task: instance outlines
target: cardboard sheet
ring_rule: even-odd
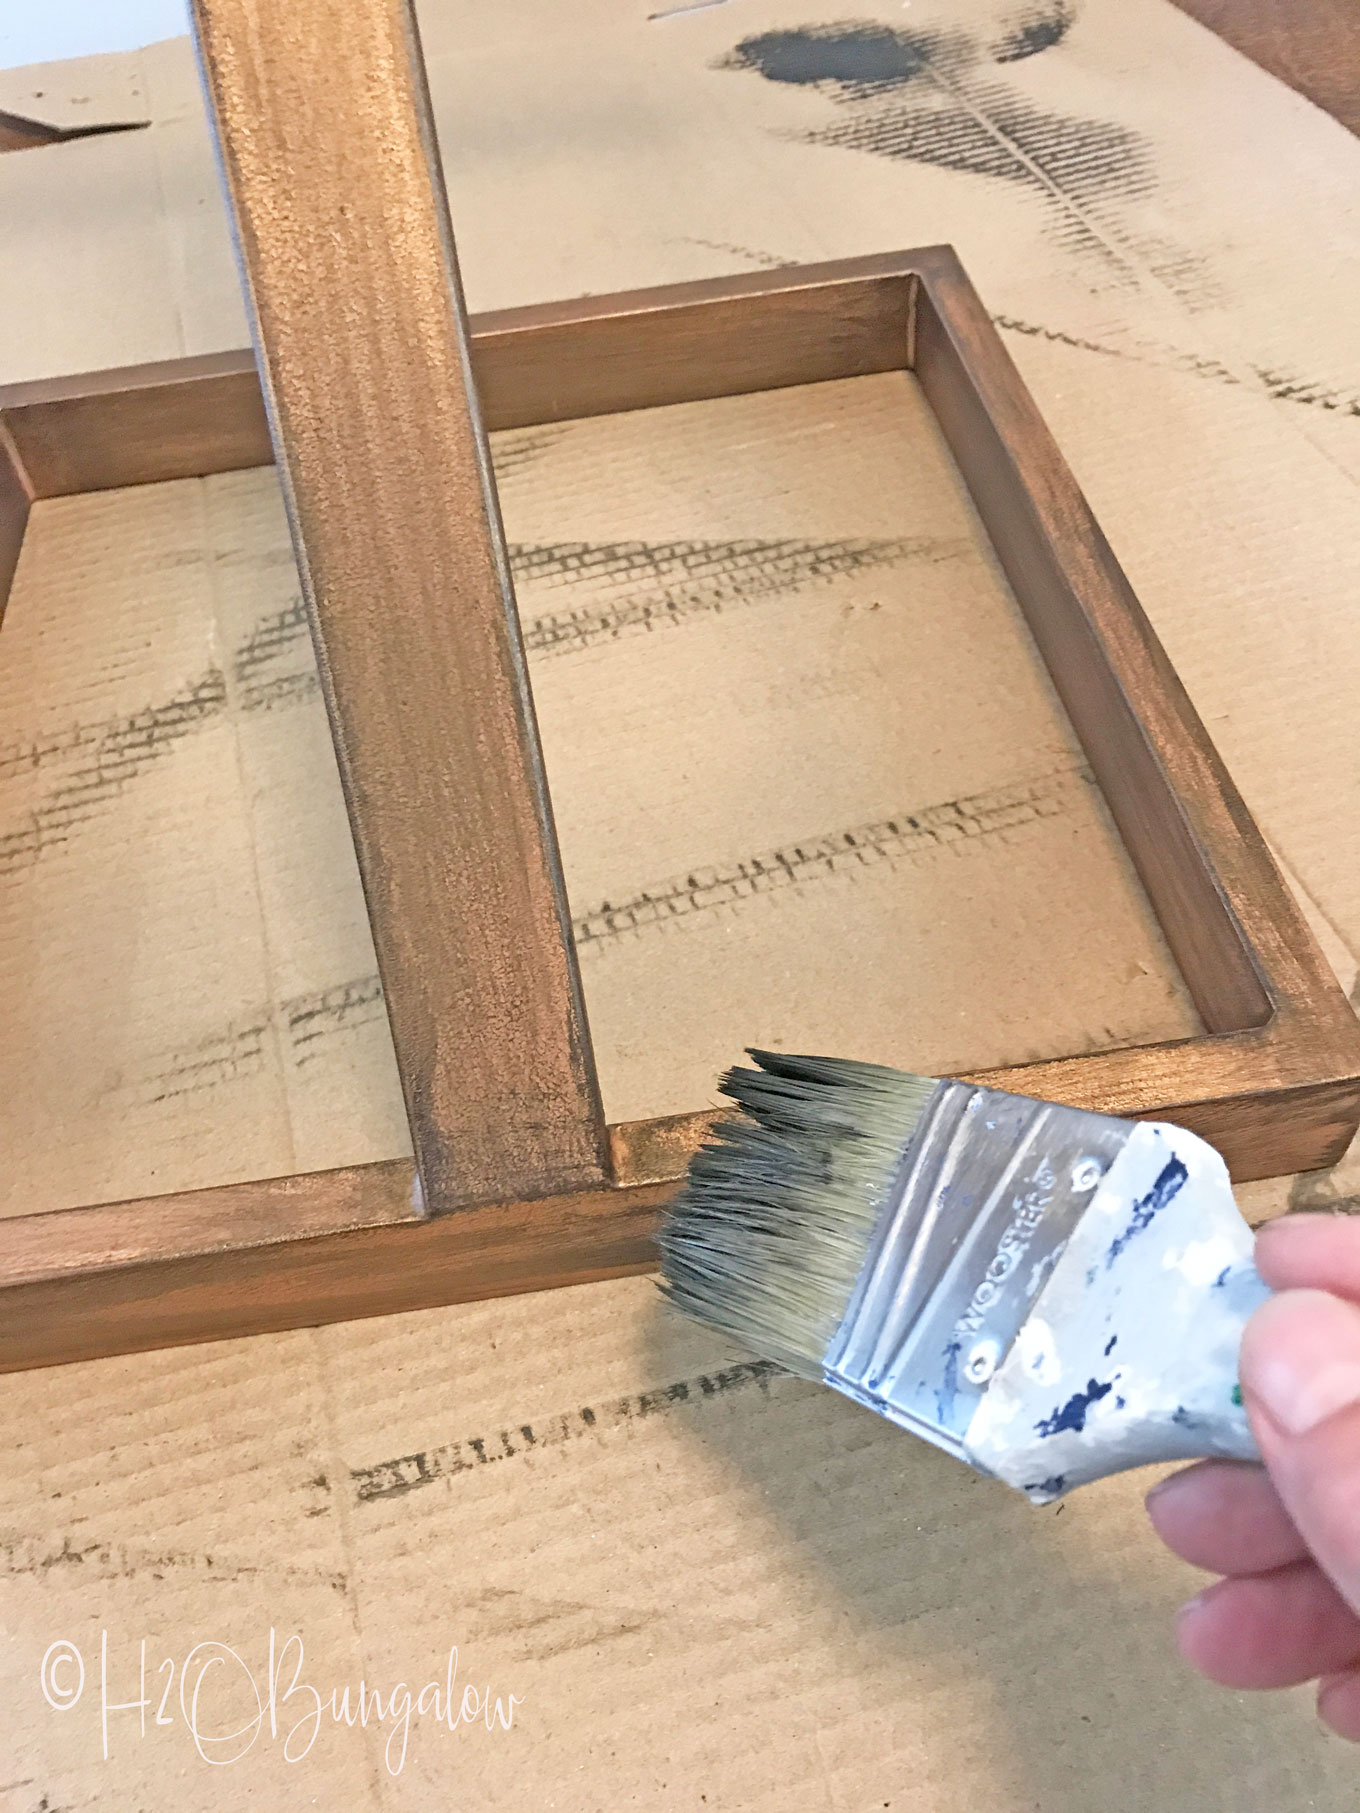
[[[1157,1551],[1138,1508],[1146,1477],[1113,1481],[1040,1513],[829,1395],[782,1378],[669,1317],[642,1281],[0,1380],[0,1809],[332,1806],[965,1810],[1350,1808],[1355,1758],[1314,1729],[1306,1694],[1249,1700],[1193,1683],[1170,1656],[1169,1613],[1192,1577]],[[858,7],[853,25],[772,0],[687,9],[586,0],[487,9],[429,0],[420,13],[470,300],[478,308],[948,238],[959,250],[1347,987],[1360,954],[1360,865],[1355,861],[1360,348],[1349,308],[1360,272],[1360,144],[1160,0],[1013,9],[972,0]],[[931,1066],[1023,1058],[1188,1031],[1191,1013],[914,388],[902,377],[499,437],[497,461],[605,1090],[616,1117],[700,1106],[714,1071],[754,1036]],[[0,640],[0,1141],[4,1214],[396,1153],[405,1140],[381,1000],[273,477],[257,472],[40,506]],[[150,128],[0,157],[0,382],[243,344],[245,328],[187,45],[171,42],[103,74],[145,95]],[[1358,1161],[1243,1191],[1249,1213],[1360,1199]],[[449,1650],[492,1708],[449,1731],[427,1697],[402,1750],[399,1688],[446,1687]],[[368,1724],[335,1722],[340,1692],[364,1679]],[[270,1628],[282,1670],[268,1708]],[[310,1685],[325,1707],[309,1747]]]
[[[1354,1754],[1314,1730],[1305,1696],[1233,1696],[1188,1679],[1169,1652],[1170,1616],[1193,1577],[1159,1550],[1139,1512],[1146,1475],[1091,1488],[1043,1512],[825,1391],[766,1372],[663,1312],[647,1279],[469,1308],[41,1374],[4,1384],[3,1586],[6,1813],[57,1807],[406,1809],[807,1809],[809,1813],[1080,1813],[1115,1804],[1125,1813],[1261,1813],[1354,1806]],[[467,1686],[492,1695],[492,1722],[440,1724],[430,1692],[402,1753],[400,1692],[446,1687],[450,1647],[457,1646],[456,1718]],[[80,1650],[87,1685],[68,1711],[49,1706],[38,1687],[45,1652],[58,1641]],[[101,1630],[113,1706],[140,1698],[141,1639],[146,1638],[149,1710],[110,1710],[106,1760],[100,1714]],[[266,1709],[270,1628],[279,1662],[275,1736]],[[199,1754],[180,1700],[199,1684]],[[369,1724],[337,1722],[333,1709],[356,1711],[362,1678]],[[78,1678],[52,1657],[54,1699]]]

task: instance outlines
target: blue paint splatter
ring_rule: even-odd
[[[1213,1288],[1218,1289],[1223,1288],[1228,1278],[1232,1268],[1231,1264],[1224,1267],[1214,1281]]]
[[[1108,1357],[1116,1344],[1118,1339],[1117,1334],[1111,1336],[1103,1351],[1104,1355]]]
[[[1109,1394],[1113,1388],[1113,1381],[1100,1382],[1090,1379],[1084,1391],[1077,1392],[1065,1404],[1034,1426],[1038,1434],[1047,1437],[1066,1431],[1081,1432],[1084,1428],[1087,1414],[1092,1404]]]
[[[1047,1495],[1056,1495],[1062,1492],[1066,1486],[1066,1475],[1058,1474],[1041,1481],[1028,1483],[1022,1488],[1026,1493],[1038,1491]]]
[[[1188,1172],[1184,1163],[1177,1157],[1172,1157],[1166,1164],[1149,1192],[1135,1203],[1125,1230],[1112,1243],[1106,1255],[1107,1270],[1120,1255],[1133,1237],[1148,1226],[1157,1212],[1173,1200],[1187,1180]]]
[[[940,1389],[936,1392],[937,1416],[942,1422],[948,1420],[959,1388],[958,1372],[961,1353],[961,1340],[955,1337],[945,1348],[943,1374]]]

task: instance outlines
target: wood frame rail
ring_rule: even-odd
[[[1203,1037],[980,1073],[989,1085],[1116,1113],[1176,1119],[1218,1144],[1239,1179],[1334,1163],[1360,1122],[1360,1027],[954,253],[941,247],[464,318],[414,33],[404,1],[197,0],[200,36],[259,326],[263,388],[246,351],[0,391],[0,607],[35,499],[267,464],[277,447],[411,1120],[416,1159],[0,1220],[0,1371],[420,1307],[648,1270],[654,1221],[710,1120],[706,1113],[606,1128],[601,1115],[485,436],[491,430],[903,369],[913,370],[943,429],[1204,1023]]]

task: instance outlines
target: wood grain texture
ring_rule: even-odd
[[[489,431],[902,368],[911,333],[914,281],[903,255],[885,255],[799,268],[795,274],[767,273],[482,314],[468,321],[471,363],[485,426]],[[249,349],[23,383],[0,389],[0,411],[24,457],[37,497],[67,495],[272,464],[275,456],[254,355]]]
[[[0,153],[39,148],[68,141],[130,131],[147,129],[149,122],[144,120],[104,122],[94,125],[58,127],[0,109]]]
[[[481,314],[472,319],[473,368],[489,429],[510,428],[901,369],[909,362],[915,285],[910,260],[892,254]]]
[[[992,1086],[1114,1113],[1175,1119],[1219,1145],[1238,1180],[1334,1163],[1360,1122],[1360,1028],[976,296],[949,248],[487,316],[473,326],[474,358],[502,426],[649,404],[708,394],[705,360],[713,358],[721,394],[915,364],[1211,1033],[1209,1037],[979,1073]],[[647,1269],[655,1217],[713,1120],[704,1112],[609,1128],[606,1147],[613,1185],[559,1192],[532,1181],[519,1199],[427,1222],[415,1216],[412,1166],[402,1162],[4,1222],[0,1237],[0,1367],[9,1368],[406,1309]],[[253,383],[247,355],[214,376],[176,367],[33,387],[0,396],[0,414],[23,420],[34,457],[60,473],[64,435],[78,421],[98,450],[92,473],[130,470],[118,426],[132,408],[183,422],[181,459],[216,460],[240,439],[214,440],[207,382],[231,383],[239,422]],[[420,678],[421,651],[445,639],[463,654],[468,621],[491,593],[436,589],[416,562],[417,594],[409,600],[397,561],[386,574],[388,611],[369,639],[343,603],[368,570],[351,549],[352,565],[326,566],[356,699],[411,678],[380,658],[388,636]],[[470,825],[473,851],[495,861],[504,841],[476,815],[433,817],[462,796],[412,790],[382,732],[370,812],[427,826]],[[469,545],[496,554],[500,534],[479,458],[444,471],[450,498],[481,497]],[[299,521],[325,554],[348,546],[323,497]],[[407,497],[387,494],[379,529],[418,544]],[[303,421],[304,479],[319,470],[327,411],[314,399],[316,418]],[[417,975],[427,933],[439,948],[445,901],[433,919],[407,923]],[[481,752],[459,736],[451,714],[435,724],[473,772]],[[492,778],[510,794],[542,783],[502,760]],[[10,497],[28,497],[17,452],[10,457]],[[347,486],[363,483],[352,447],[338,465]],[[410,473],[413,454],[402,438],[420,413],[396,437],[398,468]],[[716,347],[737,326],[743,345]]]
[[[1023,1066],[969,1073],[967,1079],[1014,1093],[1136,1119],[1169,1120],[1199,1134],[1222,1152],[1234,1181],[1241,1182],[1327,1166],[1340,1160],[1360,1123],[1360,1084],[1356,1078],[1355,1044],[1343,1028],[1326,1027],[1318,1038],[1285,1015],[1259,1032],[1053,1060]]]
[[[245,350],[9,387],[0,392],[0,413],[27,470],[35,496],[45,498],[241,469],[271,463],[273,452],[253,355]]]
[[[676,1180],[683,1176],[691,1158],[708,1136],[719,1114],[711,1111],[611,1125],[609,1129],[611,1169],[615,1184],[621,1187]]]
[[[963,270],[950,253],[935,253],[919,315],[916,374],[942,428],[1128,849],[1201,1017],[1211,1033],[1234,1031],[1265,1023],[1273,1008],[1226,891],[1235,878],[1242,894],[1262,873],[1259,861],[1241,878],[1217,872],[1224,861],[1238,869],[1264,848],[1246,849],[1249,821],[1150,625]]]
[[[586,1191],[522,1204],[484,1206],[429,1220],[405,1221],[181,1254],[141,1264],[108,1264],[0,1288],[0,1371],[13,1371],[129,1352],[420,1309],[647,1271],[655,1265],[654,1234],[660,1210],[674,1185],[648,1185],[629,1190]],[[150,1237],[163,1204],[153,1200],[139,1205]]]
[[[672,1177],[524,1203],[478,1207],[433,1220],[416,1219],[409,1210],[414,1167],[400,1162],[27,1219],[0,1226],[0,1372],[428,1308],[654,1270],[656,1227],[678,1180]],[[1332,1100],[1310,1089],[1278,1096],[1248,1127],[1248,1139],[1288,1138],[1296,1121],[1318,1127],[1352,1113],[1353,1095]],[[710,1116],[694,1115],[614,1130],[621,1153],[659,1144],[669,1155],[660,1168],[681,1171],[708,1128]],[[1223,1122],[1202,1102],[1187,1123],[1208,1136],[1239,1123],[1246,1103],[1240,1098],[1222,1104]],[[1261,1146],[1262,1169],[1254,1169],[1248,1144],[1237,1179],[1270,1173],[1270,1146]],[[1017,1073],[1000,1072],[992,1080],[1004,1084]]]
[[[0,624],[3,620],[5,608],[17,566],[33,496],[33,487],[0,409]]]
[[[271,422],[377,949],[417,1161],[430,1212],[553,1193],[603,1180],[604,1131],[489,456],[471,387],[463,307],[413,17],[405,1],[196,0],[199,45],[253,306]]]
[[[19,1284],[85,1275],[110,1267],[122,1267],[319,1237],[363,1227],[418,1223],[414,1166],[408,1159],[215,1187],[169,1195],[14,1218],[5,1222],[0,1247],[0,1292]]]
[[[1322,108],[1354,133],[1360,134],[1360,9],[1353,0],[1174,0],[1177,5],[1253,61]]]
[[[1201,1132],[1224,1150],[1239,1178],[1320,1165],[1339,1158],[1360,1114],[1360,1026],[1063,459],[957,259],[947,248],[921,254],[923,292],[917,315],[917,376],[943,428],[1201,1017],[1214,1038],[996,1072],[993,1086],[1092,1106],[1117,1099],[1120,1114],[1165,1114]],[[1317,1115],[1305,1114],[1299,1090],[1315,1089]]]
[[[31,149],[60,141],[63,135],[58,128],[0,109],[0,153]]]

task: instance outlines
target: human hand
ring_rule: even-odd
[[[1276,1293],[1248,1322],[1240,1356],[1242,1395],[1266,1466],[1208,1460],[1164,1479],[1147,1497],[1149,1516],[1162,1541],[1190,1564],[1226,1576],[1191,1600],[1178,1617],[1177,1641],[1184,1658],[1209,1679],[1233,1688],[1277,1688],[1319,1679],[1318,1706],[1321,1719],[1341,1736],[1360,1742],[1360,1218],[1301,1213],[1265,1225],[1258,1235],[1255,1262]]]

